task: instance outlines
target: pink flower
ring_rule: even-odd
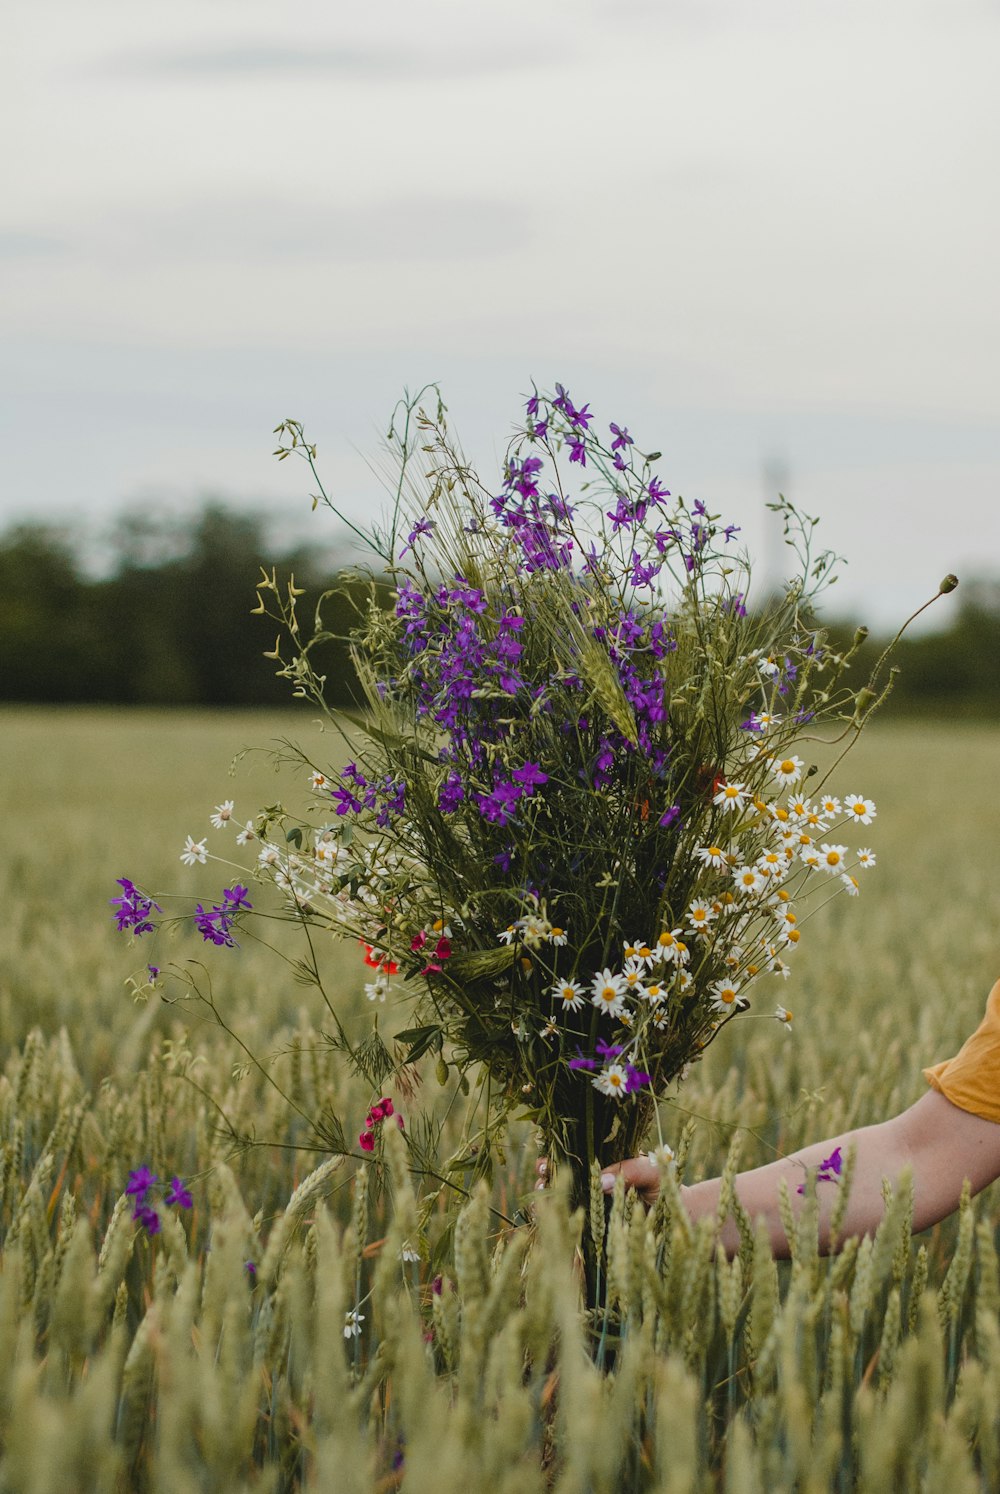
[[[374,1135],[369,1129],[360,1134],[359,1139],[359,1144],[362,1150],[366,1152],[372,1152],[374,1149]]]

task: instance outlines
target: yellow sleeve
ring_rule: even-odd
[[[924,1075],[930,1085],[956,1106],[990,1121],[1000,1123],[1000,980],[990,992],[982,1021],[975,1032],[971,1034],[955,1057],[924,1069]]]

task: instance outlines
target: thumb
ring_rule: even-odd
[[[646,1157],[635,1157],[616,1164],[611,1164],[602,1170],[601,1179],[602,1188],[605,1193],[613,1192],[618,1174],[622,1175],[626,1188],[633,1188],[643,1196],[655,1195],[659,1188],[659,1168]]]

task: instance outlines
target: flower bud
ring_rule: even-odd
[[[942,580],[939,585],[939,594],[946,594],[956,589],[959,583],[958,577],[949,572]]]
[[[449,1067],[443,1055],[439,1055],[436,1066],[436,1077],[439,1084],[443,1086],[448,1082],[449,1072]]]
[[[860,646],[868,636],[869,630],[867,626],[861,625],[855,631],[853,642],[855,648]]]

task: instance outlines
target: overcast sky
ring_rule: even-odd
[[[305,470],[271,460],[271,429],[287,414],[305,421],[330,490],[358,517],[382,500],[366,466],[401,389],[439,379],[459,435],[487,477],[531,387],[559,380],[606,420],[626,421],[645,449],[660,448],[666,485],[723,511],[766,553],[763,502],[778,486],[821,522],[820,537],[850,560],[838,588],[843,602],[881,626],[926,597],[949,568],[966,577],[1000,572],[1000,88],[1000,0],[377,0],[367,4],[186,0],[155,6],[107,0],[17,0],[7,15],[0,122],[6,146],[0,213],[3,463],[0,524],[25,516],[91,523],[137,501],[182,511],[208,491],[263,508],[326,540],[329,521],[310,517]]]

